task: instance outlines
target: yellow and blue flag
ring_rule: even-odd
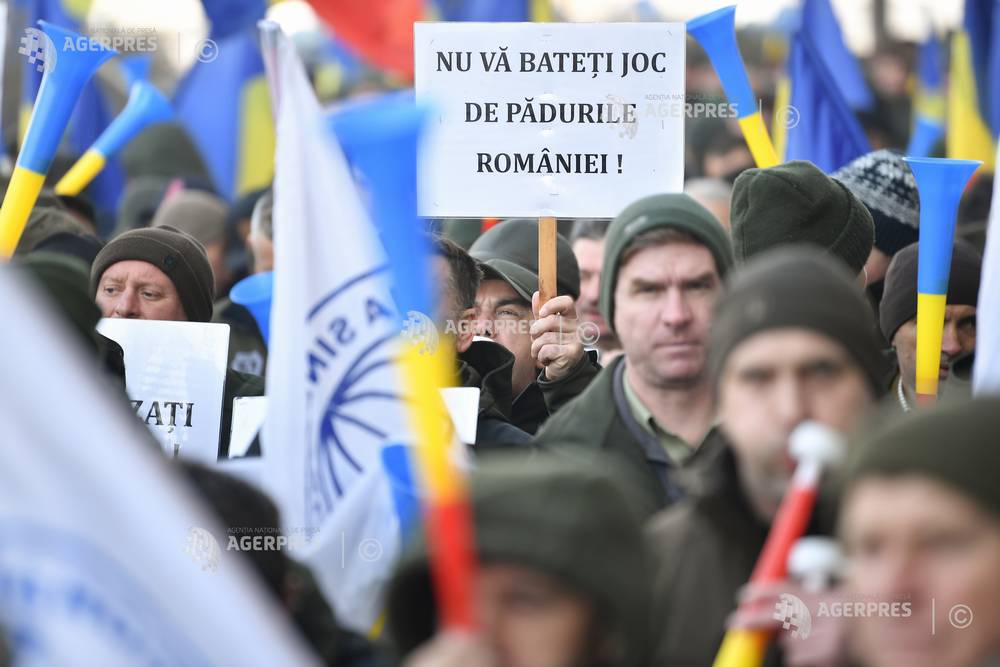
[[[185,76],[174,93],[173,104],[178,120],[192,137],[203,157],[220,194],[231,200],[243,194],[270,185],[274,172],[275,134],[264,66],[255,29],[248,29],[221,39],[211,52],[202,52],[202,60],[196,63]]]
[[[988,120],[990,115],[988,111],[989,89],[1000,85],[989,81],[989,69],[992,28],[995,0],[966,0],[963,26],[952,37],[947,99],[946,151],[949,158],[981,160],[991,171],[994,165],[995,151],[995,132],[990,130]]]

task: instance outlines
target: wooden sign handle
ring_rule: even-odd
[[[555,217],[539,217],[538,236],[539,302],[539,307],[556,296],[558,292],[557,285],[556,234],[557,234],[556,221]]]

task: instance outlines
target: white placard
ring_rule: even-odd
[[[223,393],[228,357],[229,325],[221,324],[120,319],[105,318],[100,321],[97,328],[100,333],[118,342],[124,350],[127,392],[137,415],[152,431],[168,455],[210,463],[217,459]]]
[[[478,419],[479,399],[481,390],[476,387],[453,387],[440,389],[441,395],[455,428],[456,435],[463,444],[474,445],[476,441]]]
[[[266,417],[267,396],[255,396],[251,397],[236,397],[233,406],[229,453],[229,458],[236,458],[244,456],[259,433]]]
[[[613,217],[634,200],[654,193],[681,191],[683,185],[685,28],[682,23],[555,24],[549,23],[416,23],[415,28],[415,83],[417,98],[432,105],[432,115],[421,151],[419,213],[430,217]]]

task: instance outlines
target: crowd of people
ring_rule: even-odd
[[[913,176],[897,150],[876,149],[829,175],[807,161],[756,169],[742,140],[727,131],[688,147],[698,153],[683,193],[660,193],[633,202],[613,219],[561,220],[556,246],[557,296],[543,303],[539,295],[538,220],[426,221],[438,298],[434,325],[457,359],[452,385],[480,390],[469,485],[478,569],[473,590],[477,632],[460,634],[440,627],[428,538],[417,530],[381,593],[384,627],[367,638],[344,629],[308,568],[282,551],[244,551],[249,563],[323,663],[335,667],[702,667],[711,665],[728,630],[760,631],[770,639],[764,665],[870,667],[988,667],[1000,664],[1000,447],[1000,399],[971,395],[983,237],[956,239],[946,300],[937,405],[919,406],[916,387],[919,195]],[[267,342],[251,312],[228,297],[233,284],[246,276],[273,270],[273,227],[294,222],[274,218],[274,194],[267,188],[229,204],[212,189],[197,151],[178,125],[164,124],[147,129],[125,150],[130,179],[110,236],[85,199],[44,193],[32,212],[11,264],[30,279],[109,380],[105,387],[125,398],[125,352],[95,328],[101,318],[224,323],[231,328],[217,456],[229,459],[234,398],[266,395]],[[790,443],[804,424],[818,425],[844,450],[825,472],[805,534],[836,557],[819,581],[793,573],[780,580],[747,585],[797,470]],[[262,490],[208,467],[173,460],[168,463],[226,527],[281,529],[278,507]],[[12,657],[0,627],[0,665]],[[791,597],[807,610],[782,615]],[[267,456],[256,439],[244,456]]]

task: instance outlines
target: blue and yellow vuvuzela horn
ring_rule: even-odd
[[[917,311],[917,333],[915,387],[918,404],[933,403],[937,395],[946,304],[957,211],[962,193],[969,179],[982,162],[975,160],[906,157],[906,161],[914,176],[919,194],[920,214],[918,257]]]
[[[44,33],[44,73],[26,133],[0,212],[0,260],[9,258],[13,253],[32,209],[42,188],[44,180],[70,117],[84,86],[100,66],[117,53],[93,40],[43,21],[38,21]]]
[[[730,103],[735,106],[738,122],[757,167],[764,168],[775,166],[780,162],[753,95],[744,64],[737,45],[735,30],[735,6],[729,6],[695,18],[687,23],[687,32],[695,38],[709,57]]]
[[[97,176],[104,167],[108,158],[112,156],[142,130],[152,124],[169,120],[173,115],[173,110],[166,98],[151,84],[145,81],[137,81],[131,88],[127,104],[124,108],[92,145],[60,180],[55,187],[56,194],[77,195]]]

